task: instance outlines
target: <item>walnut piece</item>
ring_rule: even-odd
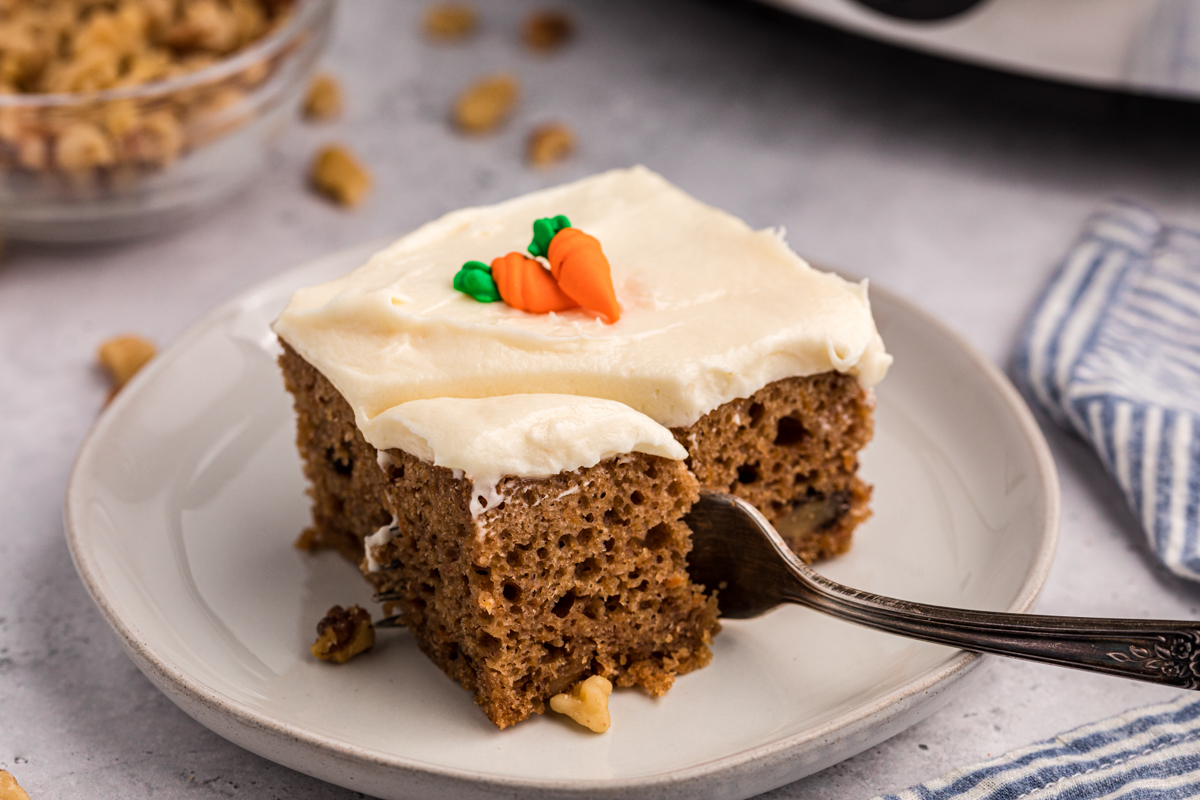
[[[304,103],[304,113],[307,118],[314,121],[324,121],[334,119],[340,115],[343,107],[342,94],[339,82],[332,76],[326,73],[318,75],[313,79],[308,88]]]
[[[99,362],[109,374],[112,386],[110,400],[156,353],[156,348],[153,343],[137,335],[124,335],[106,340],[100,346],[97,356]]]
[[[548,123],[539,126],[532,131],[529,137],[527,147],[527,159],[533,165],[539,167],[550,166],[568,157],[575,149],[575,136],[570,128],[560,123]]]
[[[311,182],[316,189],[338,204],[350,207],[357,206],[364,198],[371,188],[371,178],[363,165],[342,145],[329,145],[319,150],[312,164],[310,175]]]
[[[572,19],[565,13],[553,10],[543,10],[534,12],[527,17],[523,29],[523,39],[530,49],[540,52],[548,52],[558,49],[569,41],[574,33],[574,25]]]
[[[18,784],[14,776],[4,770],[0,770],[0,800],[30,800],[29,796]]]
[[[65,129],[58,139],[56,152],[59,165],[68,171],[80,171],[111,164],[115,159],[113,144],[105,132],[95,125],[83,122],[75,122]]]
[[[484,133],[493,130],[505,121],[512,112],[519,94],[519,83],[515,76],[505,73],[500,73],[480,79],[461,93],[456,101],[453,112],[453,120],[460,130],[470,133]]]
[[[318,638],[310,648],[313,655],[320,659],[340,664],[345,663],[355,656],[371,648],[375,642],[375,632],[369,613],[356,604],[345,610],[341,605],[334,605],[317,625]]]
[[[576,722],[597,733],[607,732],[612,724],[608,708],[608,700],[613,688],[611,682],[603,676],[593,675],[573,687],[569,693],[554,695],[550,700],[550,707],[554,711],[568,716]]]
[[[460,4],[436,4],[427,10],[424,19],[424,32],[427,37],[436,41],[452,41],[464,39],[472,34],[477,26],[477,14],[472,7]]]

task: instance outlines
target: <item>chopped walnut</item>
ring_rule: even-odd
[[[313,161],[310,173],[311,182],[316,189],[342,206],[356,206],[363,200],[371,186],[371,179],[369,174],[356,158],[344,147],[339,145],[328,145],[319,151]]]
[[[57,164],[68,171],[88,170],[94,167],[112,164],[116,158],[112,141],[98,126],[83,122],[77,122],[66,128],[58,139],[55,150]]]
[[[315,657],[340,664],[344,663],[360,653],[369,649],[375,644],[375,632],[369,613],[356,604],[347,609],[336,604],[317,625],[318,639],[309,649]]]
[[[30,800],[29,796],[18,784],[14,776],[10,773],[4,770],[0,770],[0,800]]]
[[[110,376],[112,386],[110,400],[156,353],[156,348],[153,343],[137,335],[126,335],[107,340],[101,344],[98,353],[98,360]]]
[[[611,725],[611,719],[608,708],[608,700],[613,688],[611,682],[603,676],[593,675],[573,687],[569,693],[554,695],[550,700],[550,706],[553,711],[566,715],[581,725],[597,733],[607,732]]]
[[[574,31],[573,20],[565,13],[553,10],[542,10],[534,12],[527,17],[523,30],[523,37],[526,44],[530,49],[541,52],[549,52],[560,48],[572,38]]]
[[[472,7],[460,4],[439,4],[430,7],[426,12],[424,19],[424,32],[428,38],[438,41],[453,41],[465,38],[475,31],[477,24],[477,14]]]
[[[227,6],[212,0],[193,0],[183,6],[183,13],[163,33],[162,40],[165,44],[181,50],[192,49],[207,50],[222,54],[232,51],[239,43],[239,27],[236,14]]]
[[[131,87],[182,75],[211,65],[261,38],[289,17],[297,0],[0,0],[0,94],[80,93]],[[159,97],[106,100],[47,108],[0,108],[0,169],[45,173],[66,198],[75,199],[99,191],[119,192],[145,172],[162,169],[186,152],[246,122],[246,116],[231,122],[224,109],[267,80],[279,65],[276,59],[252,61],[239,71]],[[211,123],[206,116],[221,118]]]
[[[173,67],[185,64],[200,66],[256,41],[290,13],[292,0],[122,0],[116,3],[93,0],[59,0],[55,2],[0,2],[0,87],[8,93],[31,93],[86,91],[133,85],[175,74]]]
[[[143,164],[164,166],[174,160],[180,153],[184,145],[184,135],[180,124],[174,116],[166,111],[160,111],[139,118],[134,126],[122,139],[122,150],[125,157],[131,161]]]
[[[342,93],[338,81],[329,74],[320,74],[313,79],[308,88],[304,103],[304,113],[309,120],[322,121],[333,119],[339,116],[342,110]]]
[[[493,130],[506,120],[514,108],[519,92],[519,84],[515,76],[503,73],[486,77],[469,86],[458,98],[454,106],[453,119],[459,129],[469,133],[483,133]]]
[[[575,137],[571,128],[559,123],[548,123],[537,127],[531,133],[528,140],[527,153],[528,160],[532,165],[540,167],[549,166],[566,158],[572,153],[575,147]]]

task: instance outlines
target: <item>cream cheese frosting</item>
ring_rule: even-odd
[[[396,447],[434,465],[450,468],[470,476],[475,485],[470,506],[474,515],[501,501],[495,488],[503,476],[544,477],[591,466],[611,456],[640,452],[682,461],[688,454],[665,427],[622,403],[597,398],[552,394],[520,394],[477,399],[459,398],[424,399],[402,403],[372,418],[363,430],[365,439],[380,450]]]
[[[660,428],[690,425],[725,402],[750,395],[775,380],[835,370],[853,375],[868,389],[882,379],[891,362],[872,319],[865,281],[858,285],[813,268],[788,248],[780,231],[755,231],[732,215],[703,204],[643,167],[611,171],[494,205],[455,211],[405,236],[344,277],[296,292],[273,330],[333,383],[354,411],[358,427],[378,449],[398,447],[428,460],[468,458],[464,422],[451,411],[455,400],[497,398],[497,408],[477,412],[476,421],[502,407],[509,418],[545,421],[552,408],[568,423],[587,403],[560,403],[539,407],[533,398],[550,394],[614,401],[629,408],[613,422],[647,418]],[[515,310],[502,303],[481,303],[452,289],[452,277],[466,260],[486,261],[529,245],[533,220],[559,214],[599,240],[610,265],[622,318],[609,326],[578,310],[540,315]],[[551,463],[544,445],[515,435],[490,453],[509,468]],[[586,456],[573,443],[560,463],[596,463],[614,444],[599,436]],[[477,478],[487,459],[457,467]]]

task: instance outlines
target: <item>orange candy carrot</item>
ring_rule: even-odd
[[[620,310],[612,283],[610,265],[603,253],[598,240],[576,228],[566,227],[556,233],[550,242],[547,254],[553,277],[562,291],[585,309],[596,312],[607,325],[619,320]]]
[[[494,259],[491,264],[492,276],[504,302],[514,308],[533,313],[545,313],[578,307],[578,303],[562,291],[552,275],[541,263],[518,252],[511,252],[505,256]]]

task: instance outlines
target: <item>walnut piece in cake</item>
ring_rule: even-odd
[[[340,664],[345,663],[355,656],[371,648],[375,642],[375,632],[369,613],[356,604],[347,609],[335,604],[317,626],[318,638],[310,648],[313,655],[320,659]]]
[[[594,675],[572,687],[571,692],[555,695],[550,700],[550,706],[553,711],[568,716],[581,725],[597,733],[607,732],[612,724],[608,706],[608,700],[613,688],[611,682],[602,676]]]

